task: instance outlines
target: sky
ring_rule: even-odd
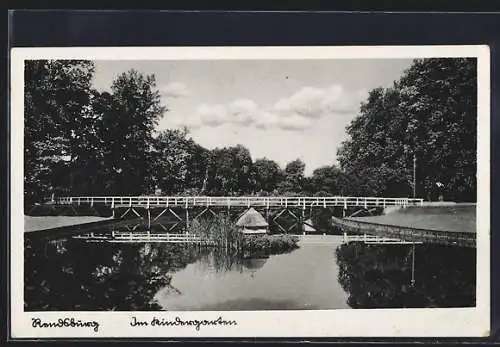
[[[109,90],[112,81],[120,74],[134,68],[143,74],[155,74],[157,88],[160,92],[162,104],[168,109],[158,126],[158,130],[188,126],[192,139],[209,149],[240,144],[248,148],[254,160],[265,157],[276,161],[284,168],[287,162],[299,158],[306,163],[306,175],[310,175],[314,169],[322,166],[336,164],[337,147],[347,138],[345,128],[358,114],[360,103],[366,99],[369,90],[378,87],[390,87],[412,63],[411,59],[309,59],[305,60],[190,60],[176,61],[172,60],[154,61],[97,61],[93,84],[100,91]]]

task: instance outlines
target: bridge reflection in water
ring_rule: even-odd
[[[173,310],[261,310],[362,308],[443,307],[475,306],[475,249],[440,245],[416,245],[415,284],[411,286],[411,245],[368,245],[361,242],[342,243],[342,236],[301,235],[300,248],[289,253],[267,256],[245,257],[222,249],[199,247],[193,244],[136,242],[132,243],[93,243],[69,237],[48,240],[26,237],[24,297],[26,311],[70,311],[75,310],[102,311]]]

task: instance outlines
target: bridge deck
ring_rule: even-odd
[[[98,204],[109,206],[113,208],[120,207],[141,207],[145,208],[162,207],[181,207],[188,208],[197,206],[214,207],[301,207],[329,207],[342,206],[346,208],[350,206],[375,207],[398,206],[410,206],[415,205],[419,206],[423,204],[423,199],[401,198],[361,197],[348,197],[342,196],[320,197],[261,197],[257,196],[243,197],[236,197],[222,196],[218,197],[200,196],[191,196],[187,197],[179,196],[137,196],[131,197],[119,196],[101,197],[63,197],[58,199],[56,203],[61,205]]]

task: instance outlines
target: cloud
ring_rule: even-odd
[[[319,88],[307,86],[301,89],[288,98],[281,99],[274,105],[273,110],[278,113],[284,115],[299,115],[306,118],[317,119],[329,114],[350,112],[355,111],[356,105],[352,94],[345,91],[341,85],[332,85],[326,88]]]
[[[217,104],[218,105],[212,105],[202,104],[198,107],[196,115],[201,124],[211,126],[218,126],[223,124],[229,122],[228,112],[225,106]]]
[[[187,84],[185,84],[181,82],[171,82],[164,86],[160,89],[160,93],[165,97],[176,98],[189,96],[190,92],[186,85]]]
[[[231,122],[238,124],[245,125],[251,125],[259,115],[257,114],[262,111],[260,111],[258,105],[254,101],[247,99],[238,99],[231,103],[229,107],[229,111],[231,118]]]
[[[212,105],[201,104],[193,117],[183,120],[184,124],[191,127],[206,126],[219,126],[225,124],[233,124],[261,129],[277,128],[284,130],[297,131],[306,129],[312,126],[314,122],[326,116],[335,116],[336,114],[351,113],[355,112],[364,95],[364,91],[347,91],[340,85],[332,85],[325,88],[320,88],[308,86],[301,89],[287,98],[281,98],[276,103],[266,107],[262,107],[252,100],[243,98],[237,99],[227,105],[217,104]]]

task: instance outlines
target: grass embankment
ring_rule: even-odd
[[[219,247],[223,247],[233,249],[239,249],[243,251],[271,253],[276,254],[288,252],[299,247],[298,245],[299,237],[288,235],[243,235],[229,218],[225,217],[218,217],[211,220],[204,220],[192,222],[189,228],[189,233],[196,235],[213,242]]]
[[[436,206],[414,207],[403,208],[396,210],[384,215],[368,217],[351,217],[355,220],[373,223],[393,225],[405,227],[433,230],[464,232],[476,232],[476,206],[469,204],[457,204],[448,206]]]

